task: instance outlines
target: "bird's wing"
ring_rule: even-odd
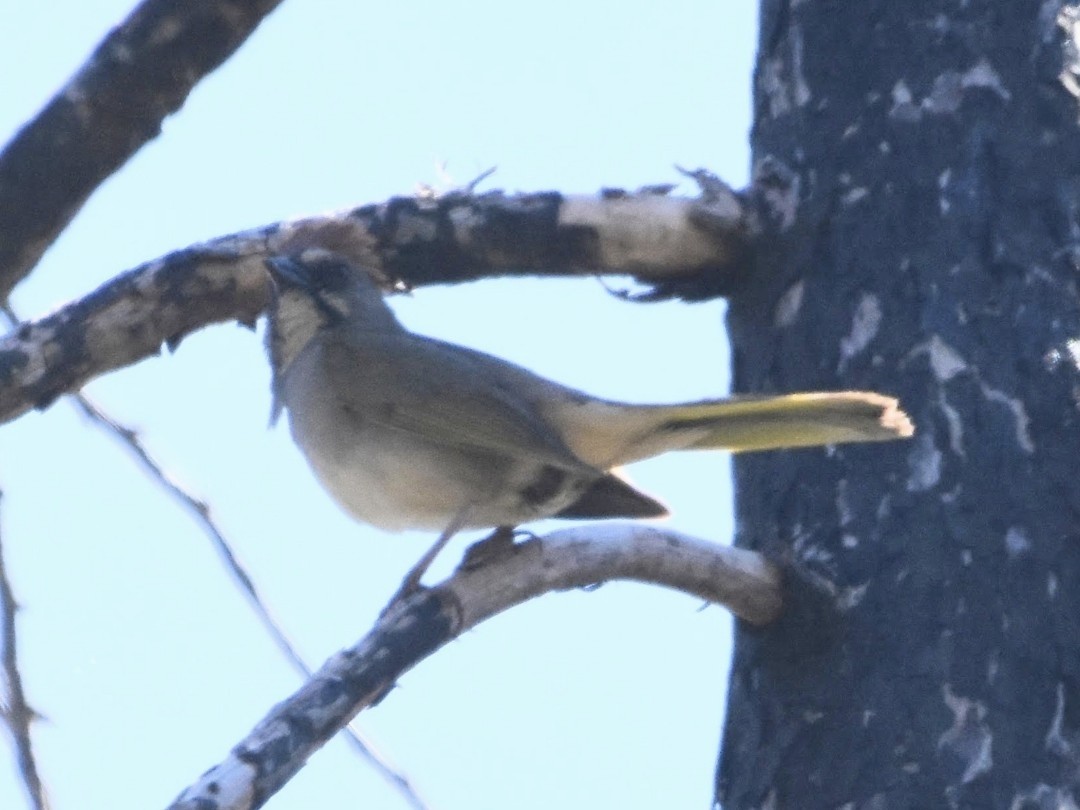
[[[528,397],[515,387],[507,376],[529,372],[492,356],[409,333],[386,334],[378,333],[327,340],[322,350],[322,361],[330,386],[343,400],[343,405],[361,419],[406,432],[438,444],[492,452],[514,458],[522,457],[593,476],[601,473],[574,455]]]
[[[669,514],[665,505],[654,498],[638,490],[632,485],[614,473],[608,473],[591,483],[575,502],[558,512],[555,517],[571,519],[622,518],[652,518],[663,517]]]

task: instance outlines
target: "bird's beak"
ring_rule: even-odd
[[[310,292],[312,282],[309,270],[302,264],[291,257],[278,255],[265,260],[266,266],[278,289],[298,289]]]

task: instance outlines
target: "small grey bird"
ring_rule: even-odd
[[[267,342],[273,374],[273,423],[283,407],[288,410],[292,435],[323,486],[345,511],[359,520],[387,530],[428,529],[443,532],[430,557],[458,530],[466,528],[512,527],[541,518],[658,517],[667,513],[663,505],[614,474],[615,467],[671,450],[694,449],[756,450],[897,439],[911,436],[914,428],[894,398],[866,392],[804,393],[770,397],[739,397],[673,405],[633,405],[604,400],[559,384],[496,357],[407,331],[396,319],[371,275],[324,251],[307,251],[299,257],[275,257],[266,262],[274,282]]]

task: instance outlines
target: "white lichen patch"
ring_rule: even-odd
[[[915,440],[912,444],[912,449],[908,456],[909,473],[907,478],[906,487],[909,492],[925,492],[936,486],[941,479],[942,454],[935,446],[932,436],[926,431],[916,436]]]
[[[758,90],[768,101],[769,117],[775,118],[790,111],[793,105],[789,95],[787,83],[784,79],[785,60],[779,56],[771,59],[765,59],[761,61],[758,83]]]
[[[255,794],[254,784],[259,777],[259,772],[255,765],[240,759],[234,752],[223,762],[203,774],[199,780],[185,790],[176,800],[176,804],[187,802],[194,807],[203,801],[207,807],[249,807],[253,805]]]
[[[1030,431],[1030,420],[1023,402],[1020,398],[1010,396],[1000,389],[991,386],[980,379],[978,369],[969,365],[957,351],[935,334],[930,339],[915,347],[908,355],[908,360],[925,353],[928,357],[931,371],[939,384],[944,384],[964,372],[972,374],[978,382],[982,395],[988,400],[1005,406],[1012,413],[1015,429],[1014,435],[1017,444],[1026,454],[1033,454],[1035,450],[1034,441]],[[962,436],[962,423],[957,412],[949,404],[943,394],[938,402],[950,425],[950,447],[955,450],[959,447]]]
[[[1046,808],[1052,810],[1080,810],[1071,791],[1059,786],[1053,786],[1040,782],[1032,787],[1017,792],[1009,805],[1009,810],[1026,810],[1026,808]]]
[[[940,115],[954,113],[959,109],[963,99],[962,75],[958,72],[953,70],[947,70],[935,78],[929,93],[922,101],[919,106],[922,111],[932,114]]]
[[[960,353],[948,344],[937,335],[933,335],[930,339],[918,344],[908,354],[905,360],[911,360],[922,355],[927,356],[932,374],[939,385],[947,382],[961,373],[969,370],[969,366]]]
[[[853,520],[853,513],[848,498],[848,487],[846,479],[841,479],[837,485],[835,504],[837,512],[839,526],[847,526]]]
[[[788,29],[790,47],[787,52],[782,52],[774,58],[762,60],[758,77],[758,89],[768,101],[769,115],[774,118],[806,105],[811,100],[812,96],[805,78],[803,61],[804,47],[801,31],[796,25]]]
[[[913,94],[904,80],[900,79],[894,85],[891,92],[892,106],[889,113],[890,118],[907,122],[913,122],[919,120],[921,113],[918,106],[914,102]]]
[[[160,19],[156,26],[152,31],[149,40],[149,44],[157,48],[163,47],[172,43],[187,31],[187,25],[180,15],[169,15]]]
[[[939,198],[939,211],[943,216],[949,213],[951,209],[951,204],[946,195],[946,193],[950,185],[952,170],[947,168],[940,173],[938,178]]]
[[[816,544],[804,543],[798,552],[798,559],[804,563],[814,563],[824,565],[830,564],[833,560],[833,554],[826,547]]]
[[[1068,756],[1072,754],[1073,746],[1064,734],[1065,704],[1065,696],[1064,683],[1058,682],[1056,689],[1055,710],[1045,738],[1045,747],[1047,751],[1062,756]]]
[[[877,334],[882,321],[882,311],[879,299],[871,293],[864,293],[857,304],[855,309],[849,334],[840,341],[840,370],[844,368],[849,360],[866,349]]]
[[[1043,359],[1047,370],[1051,372],[1058,370],[1061,365],[1066,364],[1074,370],[1080,370],[1080,339],[1073,338],[1065,341],[1061,346],[1054,346],[1047,351]]]
[[[951,451],[960,458],[966,457],[966,453],[963,447],[963,439],[964,435],[963,424],[959,411],[950,404],[944,393],[944,389],[940,389],[940,395],[937,401],[938,406],[945,418],[949,439],[949,446]]]
[[[485,221],[483,214],[472,206],[458,206],[450,209],[447,215],[454,231],[455,240],[464,247],[471,247],[474,243],[473,235],[484,225]]]
[[[976,64],[961,75],[961,85],[963,89],[981,88],[988,89],[996,94],[1004,101],[1011,101],[1011,94],[1005,87],[1000,76],[987,59],[983,56]]]
[[[425,243],[435,241],[438,235],[438,222],[433,218],[413,216],[400,219],[396,239],[399,244],[410,244],[414,242]]]
[[[860,585],[842,588],[837,595],[836,602],[838,608],[842,611],[848,611],[858,606],[865,596],[869,586],[869,582]]]
[[[1029,551],[1032,545],[1031,541],[1027,533],[1023,527],[1013,526],[1007,529],[1004,539],[1006,551],[1010,558],[1016,558]]]
[[[693,200],[652,195],[638,195],[613,199],[579,196],[566,197],[559,211],[559,227],[587,227],[594,230],[598,238],[601,263],[604,267],[624,269],[629,271],[660,267],[704,266],[716,261],[717,239],[692,224],[691,213],[697,202]],[[739,212],[737,201],[732,197],[732,223],[737,220]]]
[[[939,384],[949,381],[960,373],[968,369],[968,365],[961,355],[938,336],[934,335],[928,343],[927,348],[931,369]]]
[[[777,304],[774,315],[774,327],[779,328],[785,328],[794,324],[801,309],[805,290],[805,281],[800,279],[788,288],[781,296]]]
[[[1067,340],[1065,345],[1066,350],[1070,357],[1073,365],[1078,370],[1080,370],[1080,339],[1074,339]]]
[[[792,81],[791,79],[793,97],[796,105],[801,107],[810,102],[812,95],[806,81],[803,60],[804,44],[801,29],[797,26],[792,26],[790,30],[791,41]]]
[[[979,384],[984,397],[993,402],[1003,404],[1012,414],[1014,419],[1015,437],[1018,446],[1028,454],[1033,454],[1035,450],[1034,442],[1030,432],[1030,421],[1023,403],[1019,398],[1009,396],[1000,390],[989,386],[983,382]]]
[[[984,56],[966,71],[947,70],[935,77],[930,89],[924,98],[918,101],[902,78],[894,84],[892,91],[892,107],[889,114],[892,119],[911,123],[919,121],[923,114],[938,115],[954,114],[958,111],[967,92],[977,89],[989,90],[1005,102],[1011,101],[1011,96],[998,73]]]
[[[869,190],[865,187],[860,186],[849,190],[841,198],[841,203],[846,206],[850,206],[855,204],[869,196]]]
[[[955,695],[947,682],[943,687],[943,698],[947,708],[951,711],[954,717],[953,725],[939,737],[937,745],[939,751],[946,751],[958,758],[964,769],[961,778],[962,785],[969,783],[979,776],[990,771],[993,766],[992,748],[993,736],[986,721],[987,711],[985,705],[977,701]]]
[[[799,175],[794,173],[781,161],[772,155],[766,155],[755,162],[752,172],[753,183],[761,189],[762,197],[772,217],[777,220],[782,231],[788,230],[794,223],[798,214],[801,189],[801,181]]]
[[[1037,18],[1041,41],[1045,44],[1049,44],[1057,38],[1059,31],[1057,19],[1062,9],[1062,0],[1042,0]]]

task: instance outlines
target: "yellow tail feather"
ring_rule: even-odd
[[[692,407],[672,416],[667,426],[674,431],[698,426],[710,428],[705,436],[685,446],[689,448],[721,448],[737,452],[815,446],[841,443],[886,441],[909,437],[914,434],[914,427],[895,399],[869,392],[837,392],[833,393],[800,393],[774,397],[742,397],[712,404],[705,413]]]
[[[850,391],[803,393],[775,396],[746,396],[674,405],[633,405],[595,400],[564,404],[553,416],[572,450],[586,462],[605,469],[679,449],[723,449],[740,452],[816,446],[841,443],[886,441],[910,437],[915,429],[896,399],[874,393]]]

